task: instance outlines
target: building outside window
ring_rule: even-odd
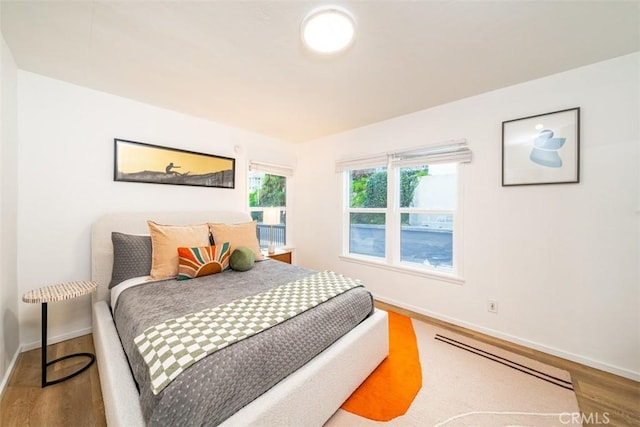
[[[437,268],[453,269],[453,243],[454,223],[457,201],[457,164],[436,164],[431,166],[425,165],[418,167],[400,168],[399,172],[401,177],[399,190],[400,200],[399,212],[400,216],[400,260],[404,262]]]

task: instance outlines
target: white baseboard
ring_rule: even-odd
[[[374,298],[379,301],[393,305],[436,319],[443,321],[494,337],[498,338],[549,354],[617,375],[636,381],[640,381],[640,372],[637,372],[615,366],[579,355],[551,347],[535,342],[524,339],[495,330],[432,312],[416,306],[374,294]]]
[[[64,341],[92,333],[92,327],[88,327],[82,329],[52,337],[50,336],[47,337],[47,344],[49,345]],[[35,349],[41,347],[41,342],[39,339],[38,341],[24,344],[21,347],[20,352],[23,352]]]
[[[12,358],[10,363],[0,383],[0,401],[4,394],[5,389],[17,361],[18,357],[22,351],[20,346],[16,351]]]

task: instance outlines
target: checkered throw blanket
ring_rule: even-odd
[[[212,308],[166,321],[158,325],[148,328],[133,340],[149,368],[152,392],[157,395],[174,379],[191,365],[220,349],[256,334],[297,315],[355,287],[362,286],[360,282],[326,270],[264,292]]]

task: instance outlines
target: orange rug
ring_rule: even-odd
[[[422,372],[415,333],[410,318],[393,312],[389,312],[389,355],[346,401],[341,408],[354,414],[376,421],[388,421],[394,418],[405,414],[422,386]]]

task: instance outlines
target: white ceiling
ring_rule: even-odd
[[[392,1],[334,1],[352,12],[357,22],[356,43],[346,52],[334,57],[321,57],[305,51],[299,38],[299,23],[312,9],[327,2],[311,1],[121,1],[1,1],[2,33],[21,69],[290,141],[304,141],[373,123],[466,97],[640,50],[640,1]]]

